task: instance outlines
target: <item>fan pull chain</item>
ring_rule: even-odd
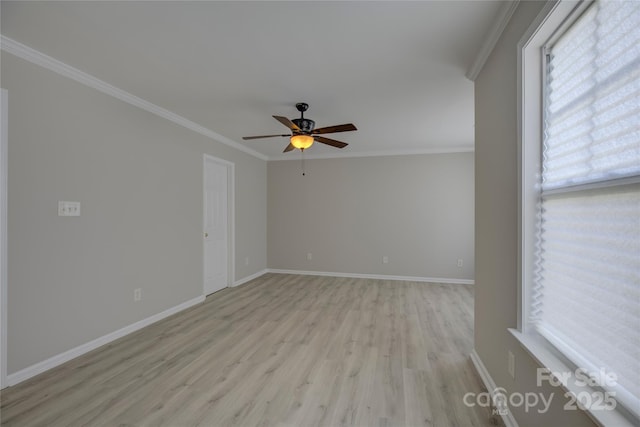
[[[305,169],[305,162],[304,153],[304,149],[301,149],[301,159],[302,175],[305,176],[306,176]]]

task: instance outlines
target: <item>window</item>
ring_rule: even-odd
[[[521,189],[522,211],[521,224],[522,332],[536,336],[571,365],[595,373],[604,372],[616,374],[615,385],[600,381],[602,389],[613,392],[617,402],[631,419],[640,417],[640,2],[607,0],[581,4],[573,10],[575,3],[563,2],[545,15],[521,44]]]

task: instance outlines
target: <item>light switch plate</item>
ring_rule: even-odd
[[[80,202],[74,201],[58,201],[58,216],[80,216],[81,212],[81,207]]]

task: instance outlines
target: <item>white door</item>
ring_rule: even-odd
[[[229,250],[228,239],[228,178],[229,167],[225,164],[205,156],[204,167],[204,228],[203,232],[204,242],[204,294],[208,295],[228,286],[228,254]]]

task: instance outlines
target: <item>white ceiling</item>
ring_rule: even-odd
[[[179,115],[273,159],[297,157],[294,153],[280,154],[288,142],[284,137],[243,142],[242,136],[287,133],[287,129],[270,116],[275,115],[297,118],[295,102],[306,102],[311,106],[305,116],[316,121],[316,127],[353,122],[359,131],[325,135],[349,143],[343,150],[316,144],[306,153],[311,157],[367,155],[378,153],[439,152],[473,150],[473,83],[465,77],[499,13],[501,1],[284,1],[106,2],[84,1],[13,2],[1,1],[2,35],[61,61],[154,104]]]

